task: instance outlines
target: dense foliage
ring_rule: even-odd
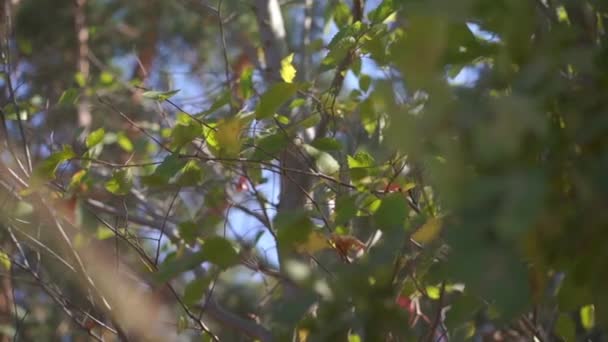
[[[603,341],[608,317],[607,275],[608,205],[608,62],[608,2],[600,0],[403,0],[301,1],[90,0],[4,0],[2,7],[0,198],[0,333],[4,339],[47,340],[85,337],[98,340],[349,341]]]

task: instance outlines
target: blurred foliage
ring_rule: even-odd
[[[256,1],[253,10],[242,2],[81,0],[77,2],[20,0],[4,7],[11,21],[4,31],[0,106],[2,117],[0,236],[0,335],[35,340],[151,337],[153,324],[174,339],[246,340],[353,341],[602,341],[608,338],[607,252],[608,157],[608,2],[597,0],[484,0],[286,2],[280,5],[287,35],[281,65],[264,65],[276,46],[268,43],[258,5],[274,1]],[[104,286],[135,289],[153,298],[151,308],[141,301],[125,310]],[[278,199],[301,196],[304,206],[290,211]],[[287,181],[297,182],[301,193],[280,194]],[[76,16],[85,17],[86,39],[77,31]],[[90,124],[78,123],[85,106],[94,118]],[[125,318],[138,311],[149,325]],[[300,159],[301,170],[287,167],[289,158]],[[263,79],[272,69],[278,72],[275,80]]]

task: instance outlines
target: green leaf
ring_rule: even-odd
[[[147,91],[142,94],[143,97],[146,98],[158,101],[164,101],[170,98],[176,94],[181,90],[179,89],[175,90],[167,91],[164,92],[160,91]]]
[[[584,306],[580,309],[580,317],[582,326],[587,330],[591,330],[595,325],[595,306],[592,304]]]
[[[33,171],[32,177],[30,185],[34,187],[42,184],[46,182],[54,179],[56,171],[60,164],[73,158],[77,156],[69,145],[64,145],[62,150],[54,153],[47,158],[38,165]]]
[[[224,120],[218,124],[215,134],[215,138],[217,141],[219,149],[223,157],[235,157],[239,154],[241,146],[241,137],[244,126],[243,122],[237,117],[233,117],[228,119]]]
[[[380,230],[386,230],[398,227],[402,227],[408,214],[408,206],[405,197],[400,193],[393,193],[383,198],[379,207],[374,214],[374,220]]]
[[[368,12],[368,17],[371,22],[375,24],[383,22],[387,18],[393,13],[395,12],[396,6],[394,3],[394,0],[383,0],[381,4],[377,8],[372,11]]]
[[[344,225],[357,214],[357,210],[358,210],[356,202],[356,196],[348,196],[344,195],[337,198],[336,202],[335,219],[335,225]]]
[[[296,126],[302,129],[309,128],[315,126],[320,123],[321,119],[321,115],[318,113],[313,113],[307,117],[298,122],[297,122]]]
[[[338,2],[334,9],[333,14],[333,18],[337,26],[340,28],[344,27],[344,26],[348,25],[351,20],[352,16],[351,14],[351,10],[348,5],[347,5],[343,2]]]
[[[284,83],[280,82],[273,85],[262,95],[259,103],[256,109],[256,119],[263,119],[271,117],[280,107],[284,103],[297,93],[298,86],[292,83]]]
[[[198,252],[175,258],[167,258],[160,266],[158,271],[154,276],[155,280],[159,283],[164,283],[168,281],[182,273],[190,270],[195,268],[199,266],[207,260],[205,256],[202,252]]]
[[[128,194],[132,186],[132,177],[129,170],[121,170],[114,172],[112,178],[105,183],[105,188],[111,193],[117,195],[124,195]]]
[[[195,138],[200,137],[203,133],[203,129],[201,125],[190,118],[186,118],[186,122],[181,122],[177,124],[173,129],[171,133],[172,140],[171,147],[177,150],[192,142]]]
[[[99,128],[88,135],[85,142],[86,142],[87,149],[88,148],[95,146],[103,141],[105,134],[105,129],[103,128]]]
[[[314,140],[311,144],[314,147],[322,151],[339,151],[343,149],[342,145],[339,141],[334,138],[328,137],[322,137]]]
[[[196,161],[190,160],[184,166],[180,171],[176,183],[177,184],[183,187],[194,186],[199,185],[203,178],[203,171],[198,165]]]
[[[292,53],[281,60],[281,67],[280,74],[282,79],[287,83],[292,83],[296,75],[297,70],[295,68],[292,63],[293,61],[294,54]]]
[[[87,176],[88,174],[88,170],[83,169],[78,171],[72,175],[68,188],[69,191],[72,191],[78,188],[83,181]]]
[[[202,299],[203,295],[204,295],[205,291],[209,285],[209,280],[206,278],[197,278],[190,282],[186,287],[184,291],[183,300],[186,305],[191,305],[195,304]]]
[[[363,74],[359,79],[359,86],[361,90],[365,92],[368,91],[369,88],[371,84],[371,77],[368,75]]]
[[[558,335],[565,341],[575,341],[576,337],[575,329],[575,325],[572,319],[563,313],[559,315],[556,325],[556,330]]]
[[[101,72],[99,79],[101,84],[105,86],[111,85],[114,81],[114,74],[113,76],[110,72],[104,71]]]
[[[59,99],[58,104],[61,105],[74,105],[79,96],[79,90],[76,88],[67,88],[62,94]]]
[[[162,163],[157,166],[152,174],[147,176],[142,176],[142,181],[145,185],[152,186],[159,186],[168,185],[170,181],[182,168],[186,164],[186,160],[180,158],[174,154],[170,154],[164,159]]]
[[[316,168],[322,173],[328,175],[334,174],[339,171],[340,167],[339,163],[328,153],[320,150],[308,144],[304,144],[303,147],[304,149],[315,161]]]
[[[6,271],[10,271],[11,267],[11,261],[10,257],[5,253],[6,252],[0,251],[0,264],[4,269]]]
[[[294,249],[299,245],[306,242],[314,227],[313,222],[305,211],[298,211],[296,212],[291,212],[287,213],[281,212],[274,219],[274,225],[277,230],[277,236],[279,248],[286,250],[290,250]]]
[[[270,160],[277,158],[277,154],[289,143],[289,140],[283,131],[277,133],[265,136],[257,140],[256,144],[256,148],[253,154],[252,159],[261,161]]]
[[[119,132],[116,134],[117,144],[126,152],[132,152],[134,148],[134,145],[124,132]]]
[[[178,229],[181,237],[189,244],[193,244],[196,240],[199,235],[201,225],[191,221],[186,221],[178,224]]]
[[[363,151],[359,151],[353,156],[347,156],[347,159],[348,165],[350,169],[361,168],[366,168],[373,167],[375,162],[373,157],[368,153]]]
[[[228,268],[238,263],[239,256],[232,245],[227,239],[220,237],[211,237],[213,238],[206,239],[202,247],[202,254],[206,260],[218,266],[223,269]]]
[[[228,104],[229,104],[230,100],[231,100],[231,96],[230,92],[224,92],[223,94],[216,99],[209,109],[206,110],[195,115],[197,117],[204,117],[215,112],[219,109]],[[243,86],[242,83],[241,86]]]

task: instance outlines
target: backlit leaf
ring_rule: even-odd
[[[90,148],[102,142],[104,138],[105,134],[105,129],[103,128],[99,128],[88,135],[86,139],[86,144],[87,148]]]
[[[283,80],[287,83],[292,83],[296,75],[296,70],[292,63],[293,61],[294,54],[292,52],[291,54],[285,57],[281,62],[281,68],[280,73]]]
[[[132,177],[129,170],[121,170],[114,172],[112,178],[105,183],[105,188],[111,193],[117,195],[124,195],[128,194],[132,186]]]

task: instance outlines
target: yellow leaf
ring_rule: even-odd
[[[298,340],[302,342],[306,342],[308,339],[308,335],[309,337],[310,331],[307,329],[298,329]]]
[[[300,253],[305,253],[312,254],[322,250],[332,248],[332,246],[329,241],[327,237],[321,232],[316,230],[312,230],[307,239],[306,242],[300,243],[295,247],[296,251]]]
[[[234,156],[238,155],[241,146],[240,142],[241,132],[243,124],[242,121],[237,118],[232,118],[221,122],[217,127],[217,131],[215,132],[215,136],[218,146],[221,151],[225,152],[227,156]]]
[[[419,243],[424,244],[430,243],[437,238],[441,231],[442,227],[442,223],[441,218],[431,218],[424,224],[412,235],[412,239]]]
[[[281,68],[280,73],[283,80],[287,83],[292,83],[295,77],[297,71],[293,65],[292,63],[294,55],[293,53],[284,58],[281,62]]]
[[[4,268],[5,270],[10,271],[11,267],[11,261],[9,256],[5,253],[0,251],[0,263]]]
[[[592,329],[595,325],[595,308],[593,304],[589,305],[587,305],[581,308],[580,311],[580,315],[581,323],[586,330],[588,330]]]

